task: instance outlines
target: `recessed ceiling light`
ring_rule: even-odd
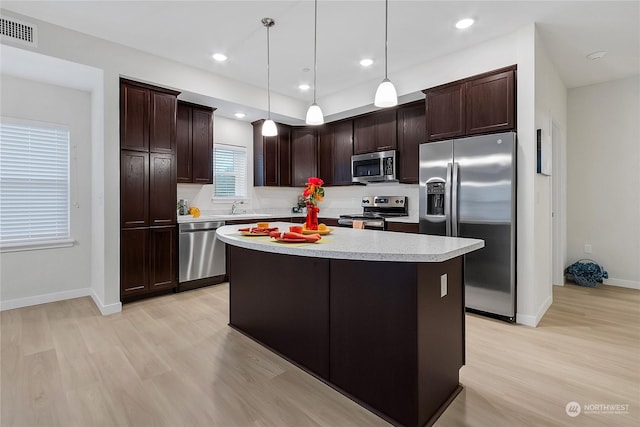
[[[216,53],[212,55],[213,59],[214,59],[217,61],[222,62],[227,60],[227,56],[221,53]]]
[[[300,84],[298,87],[300,90],[305,91],[309,90],[311,86],[308,84]]]
[[[587,54],[587,58],[591,60],[595,60],[603,58],[608,53],[605,51],[596,51],[598,52],[594,52],[588,55]]]
[[[244,113],[240,112],[236,112],[234,115],[236,118],[241,119],[245,117],[247,115]]]
[[[456,28],[460,29],[464,29],[468,28],[473,25],[475,21],[473,19],[469,18],[465,18],[460,20],[455,24]]]
[[[372,65],[374,61],[373,60],[369,58],[365,58],[360,61],[360,65],[364,67],[368,67]]]

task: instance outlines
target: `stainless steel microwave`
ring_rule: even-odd
[[[360,183],[394,181],[396,180],[396,150],[382,151],[351,156],[352,164],[352,182]]]

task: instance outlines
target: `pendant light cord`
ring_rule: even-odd
[[[270,112],[270,36],[269,38],[270,30],[270,26],[267,26],[267,72],[268,80],[267,78],[268,88],[268,117],[269,121],[271,119]]]
[[[385,0],[385,79],[389,78],[388,77],[387,63],[388,63],[387,57],[388,43],[388,0]]]
[[[315,0],[314,13],[314,90],[313,103],[316,104],[316,91],[317,83],[316,85],[317,73],[317,0]]]

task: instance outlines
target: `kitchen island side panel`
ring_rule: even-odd
[[[417,426],[417,306],[416,302],[417,265],[413,263],[379,262],[344,260],[333,260],[331,268],[330,315],[331,320],[330,335],[331,341],[330,350],[331,382],[381,413],[405,426]]]
[[[230,245],[230,325],[324,378],[329,376],[329,259],[303,257],[270,253],[245,249]]]
[[[417,297],[418,343],[418,405],[420,425],[424,425],[425,420],[435,421],[451,400],[462,389],[459,385],[459,370],[464,365],[465,339],[463,275],[463,257],[459,257],[440,263],[418,263]],[[441,277],[446,274],[446,295],[442,296]]]

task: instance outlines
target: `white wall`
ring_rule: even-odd
[[[608,283],[640,289],[640,76],[616,81],[571,89],[568,94],[568,238],[568,263],[584,258],[594,259],[610,273]],[[589,254],[584,252],[584,244],[591,244],[593,252]]]
[[[76,240],[76,245],[66,248],[46,249],[1,253],[0,260],[2,266],[0,277],[0,297],[3,309],[78,296],[90,295],[91,279],[91,96],[88,92],[41,83],[5,75],[0,75],[2,88],[0,100],[2,107],[1,114],[5,116],[66,125],[70,130],[71,157],[70,162],[71,179],[70,184],[71,204],[77,203],[78,207],[71,206],[71,237]]]
[[[552,179],[562,179],[562,173],[557,177],[552,177],[536,173],[534,177],[535,205],[535,220],[534,224],[535,242],[534,274],[537,285],[536,290],[533,296],[540,311],[536,316],[536,324],[544,313],[552,303],[553,259],[552,235],[553,231],[552,216]],[[542,137],[547,139],[551,138],[552,122],[562,130],[561,135],[566,134],[567,100],[567,91],[547,53],[546,48],[536,33],[535,48],[535,128],[542,130]],[[558,226],[560,234],[564,233],[564,225],[560,219]],[[562,158],[551,160],[557,162],[565,162]],[[560,163],[558,169],[564,171],[565,167]],[[556,207],[561,213],[562,205]],[[557,143],[564,144],[563,139]],[[563,253],[565,249],[559,248]]]

